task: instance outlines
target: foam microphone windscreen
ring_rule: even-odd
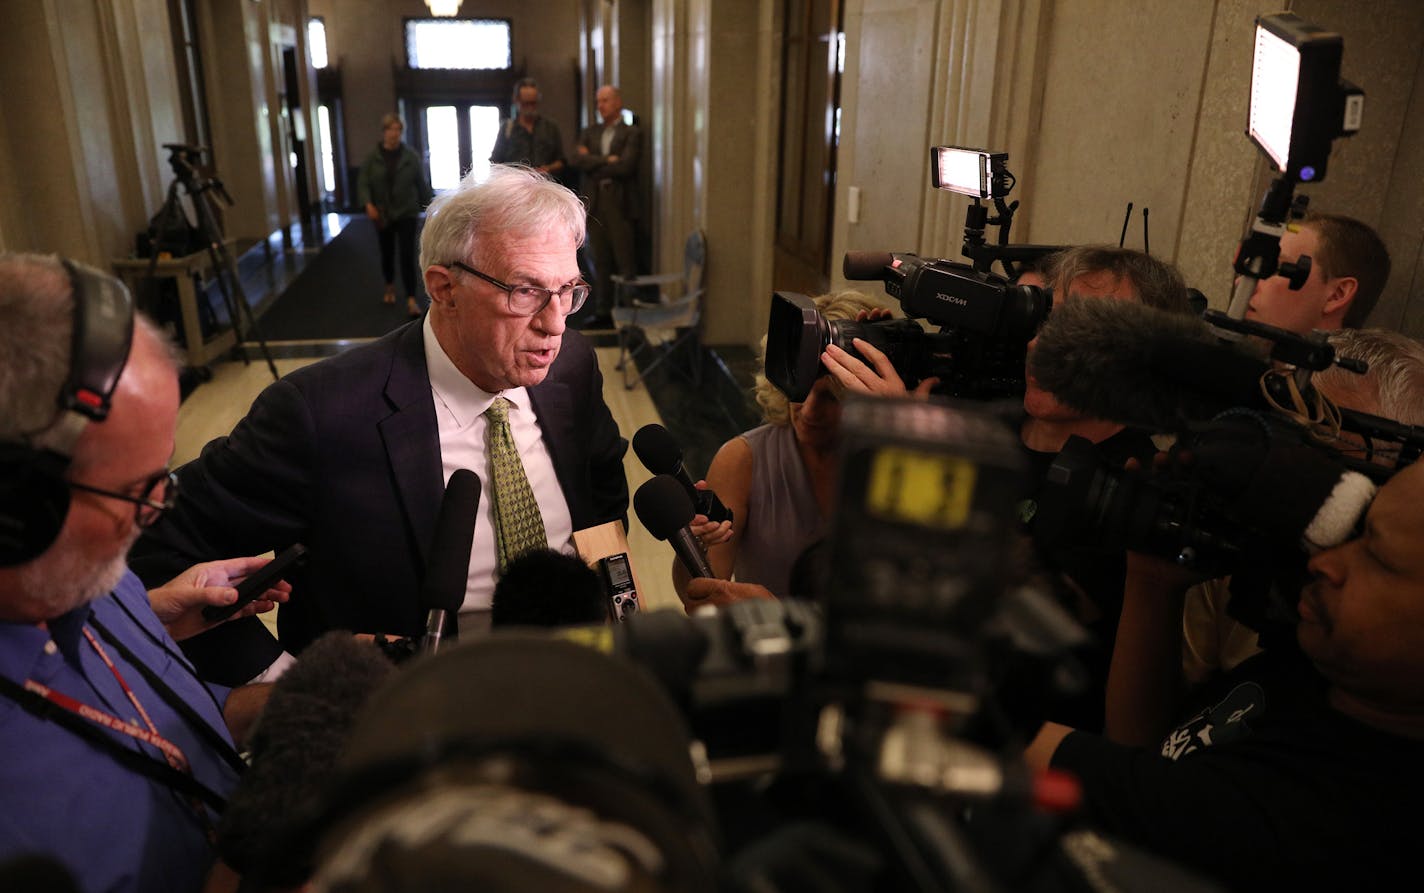
[[[441,504],[428,558],[426,573],[420,595],[421,608],[428,610],[442,610],[453,613],[460,609],[466,596],[470,556],[481,492],[481,481],[473,471],[464,468],[455,470],[448,481]]]
[[[289,886],[303,882],[308,867],[305,854],[293,855],[286,823],[312,805],[330,773],[360,707],[395,669],[374,644],[355,640],[349,632],[335,630],[314,641],[275,685],[247,744],[253,757],[219,822],[217,847],[224,861],[240,873],[257,872],[270,883]]]
[[[662,425],[648,424],[639,429],[632,437],[632,448],[644,466],[652,473],[675,475],[682,467],[683,454],[681,449],[670,433]]]
[[[894,258],[890,252],[878,251],[847,251],[843,260],[843,274],[846,279],[869,281],[884,279],[885,269],[893,264]]]
[[[639,519],[651,534],[659,540],[668,540],[690,524],[695,514],[695,509],[681,484],[672,476],[660,474],[655,476],[638,488],[634,495],[634,508]]]
[[[1232,406],[1262,406],[1259,379],[1269,368],[1264,359],[1219,341],[1201,320],[1124,300],[1077,298],[1058,303],[1039,332],[1028,359],[1028,371],[1039,388],[1054,395],[1060,402],[1090,416],[1160,430],[1172,428],[1184,420],[1205,420]]]

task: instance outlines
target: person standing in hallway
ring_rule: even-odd
[[[417,298],[415,239],[419,215],[433,197],[418,154],[402,141],[403,123],[394,113],[383,116],[381,141],[363,163],[358,176],[358,199],[377,228],[385,290],[383,300],[385,304],[395,304],[395,251],[399,247],[401,280],[406,293],[407,310],[411,317],[419,317],[421,310]]]
[[[605,322],[610,318],[613,300],[610,276],[615,273],[624,276],[636,276],[634,229],[639,207],[637,181],[642,145],[642,133],[639,127],[624,122],[622,93],[616,86],[604,85],[596,92],[596,106],[601,123],[585,128],[580,136],[573,163],[583,174],[582,193],[588,212],[588,237],[595,267],[593,322]]]
[[[542,92],[534,78],[524,78],[516,83],[513,96],[514,113],[500,128],[490,159],[492,164],[518,163],[528,165],[538,172],[557,180],[566,165],[561,133],[555,122],[541,115]]]

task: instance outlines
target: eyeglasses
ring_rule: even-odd
[[[567,316],[579,310],[585,302],[590,292],[590,286],[581,282],[556,291],[529,285],[512,286],[479,271],[459,261],[454,261],[446,265],[465,271],[507,293],[509,311],[518,315],[531,316],[538,314],[546,307],[554,295],[558,295],[560,312]]]
[[[155,524],[165,513],[174,507],[178,495],[179,485],[176,473],[164,470],[144,482],[144,488],[140,497],[103,489],[73,481],[67,483],[73,489],[135,504],[135,523],[140,528],[148,528]]]

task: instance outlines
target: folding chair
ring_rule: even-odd
[[[690,354],[689,371],[694,384],[700,385],[702,361],[701,338],[701,305],[705,289],[706,241],[704,233],[699,229],[689,234],[685,243],[683,271],[679,273],[663,273],[632,277],[612,275],[616,303],[611,313],[619,341],[620,355],[616,368],[622,373],[625,387],[630,390],[652,370],[684,345]],[[659,354],[640,371],[636,371],[636,357],[647,350]],[[655,286],[658,292],[657,300],[648,300],[644,291]]]

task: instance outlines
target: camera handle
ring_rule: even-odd
[[[1227,313],[1231,319],[1243,320],[1258,282],[1279,273],[1288,277],[1291,290],[1299,290],[1310,276],[1311,264],[1309,256],[1303,255],[1294,262],[1279,263],[1279,243],[1289,219],[1302,215],[1308,197],[1302,196],[1300,202],[1294,201],[1294,181],[1286,177],[1278,177],[1272,181],[1250,230],[1240,243],[1233,267],[1238,276]]]

